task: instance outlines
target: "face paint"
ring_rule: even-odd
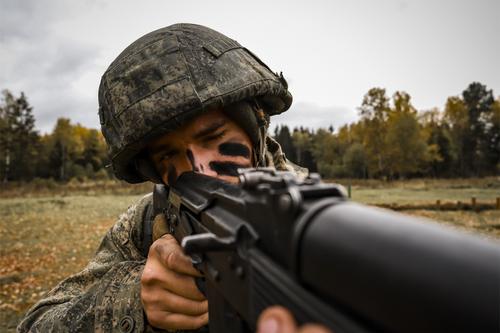
[[[251,166],[249,165],[245,165],[239,164],[232,162],[214,162],[214,161],[209,163],[210,168],[214,171],[219,175],[237,177],[238,175],[237,169],[242,168],[248,168]]]
[[[240,143],[232,142],[227,142],[220,144],[218,148],[221,155],[232,156],[241,156],[247,158],[251,157],[250,156],[250,151],[246,145]]]
[[[187,149],[186,154],[190,163],[192,167],[192,171],[199,172],[199,168],[195,165],[195,161],[194,156],[191,150],[189,149]]]
[[[170,165],[169,166],[167,170],[167,177],[168,183],[170,186],[174,185],[177,179],[177,171],[175,167],[176,166]]]
[[[237,178],[237,168],[250,167],[252,163],[253,147],[251,140],[242,128],[225,115],[222,109],[215,109],[204,113],[178,128],[151,141],[148,145],[149,154],[166,183],[174,185],[181,173],[191,171],[203,173],[211,177],[219,177],[224,180],[228,178]]]

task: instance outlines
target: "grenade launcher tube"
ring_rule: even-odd
[[[500,251],[498,245],[481,238],[451,230],[430,221],[426,223],[419,219],[390,211],[345,201],[329,205],[313,216],[301,230],[300,244],[296,244],[298,255],[297,272],[302,283],[328,302],[340,304],[349,311],[364,318],[382,331],[393,332],[498,332],[500,323]]]

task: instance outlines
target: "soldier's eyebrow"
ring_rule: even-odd
[[[222,119],[215,121],[210,124],[205,128],[193,134],[193,139],[199,139],[211,134],[216,131],[222,127],[226,124],[226,120]]]
[[[151,147],[148,149],[150,154],[151,155],[153,156],[158,154],[167,152],[169,153],[176,152],[175,149],[171,147],[168,143],[164,143],[166,144],[161,144],[157,146]]]

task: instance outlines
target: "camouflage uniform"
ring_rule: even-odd
[[[92,331],[101,332],[152,332],[156,330],[146,322],[140,298],[140,280],[146,259],[142,251],[144,244],[144,225],[148,209],[152,202],[152,195],[148,194],[142,198],[125,213],[120,216],[117,222],[106,234],[99,247],[95,256],[82,271],[64,280],[52,290],[40,301],[31,308],[18,328],[18,332],[47,332],[51,331],[66,332]],[[268,137],[266,155],[267,165],[275,167],[279,170],[293,171],[304,177],[308,171],[286,160],[278,143]]]
[[[250,136],[254,147],[256,166],[269,166],[281,170],[296,171],[303,176],[307,171],[286,161],[279,144],[266,135],[270,116],[286,111],[293,101],[284,77],[273,72],[258,57],[235,41],[209,28],[191,24],[177,24],[148,33],[125,49],[109,67],[102,78],[99,90],[99,114],[102,132],[108,144],[112,167],[117,177],[134,184],[148,180],[159,183],[161,179],[149,160],[142,155],[148,141],[173,130],[207,110],[219,107]],[[140,281],[146,258],[147,248],[152,240],[145,236],[150,217],[147,213],[152,205],[152,195],[147,195],[120,217],[104,238],[95,256],[81,272],[64,280],[31,309],[18,327],[19,332],[31,331],[40,332],[56,331],[139,332],[155,330],[147,324],[140,299]]]

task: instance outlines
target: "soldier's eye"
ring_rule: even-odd
[[[222,131],[215,133],[212,134],[205,137],[204,140],[205,142],[214,141],[220,139],[224,137],[226,133],[226,130],[222,130]]]
[[[167,161],[174,157],[178,152],[174,150],[170,151],[168,151],[162,154],[160,158],[161,163],[162,162]]]

